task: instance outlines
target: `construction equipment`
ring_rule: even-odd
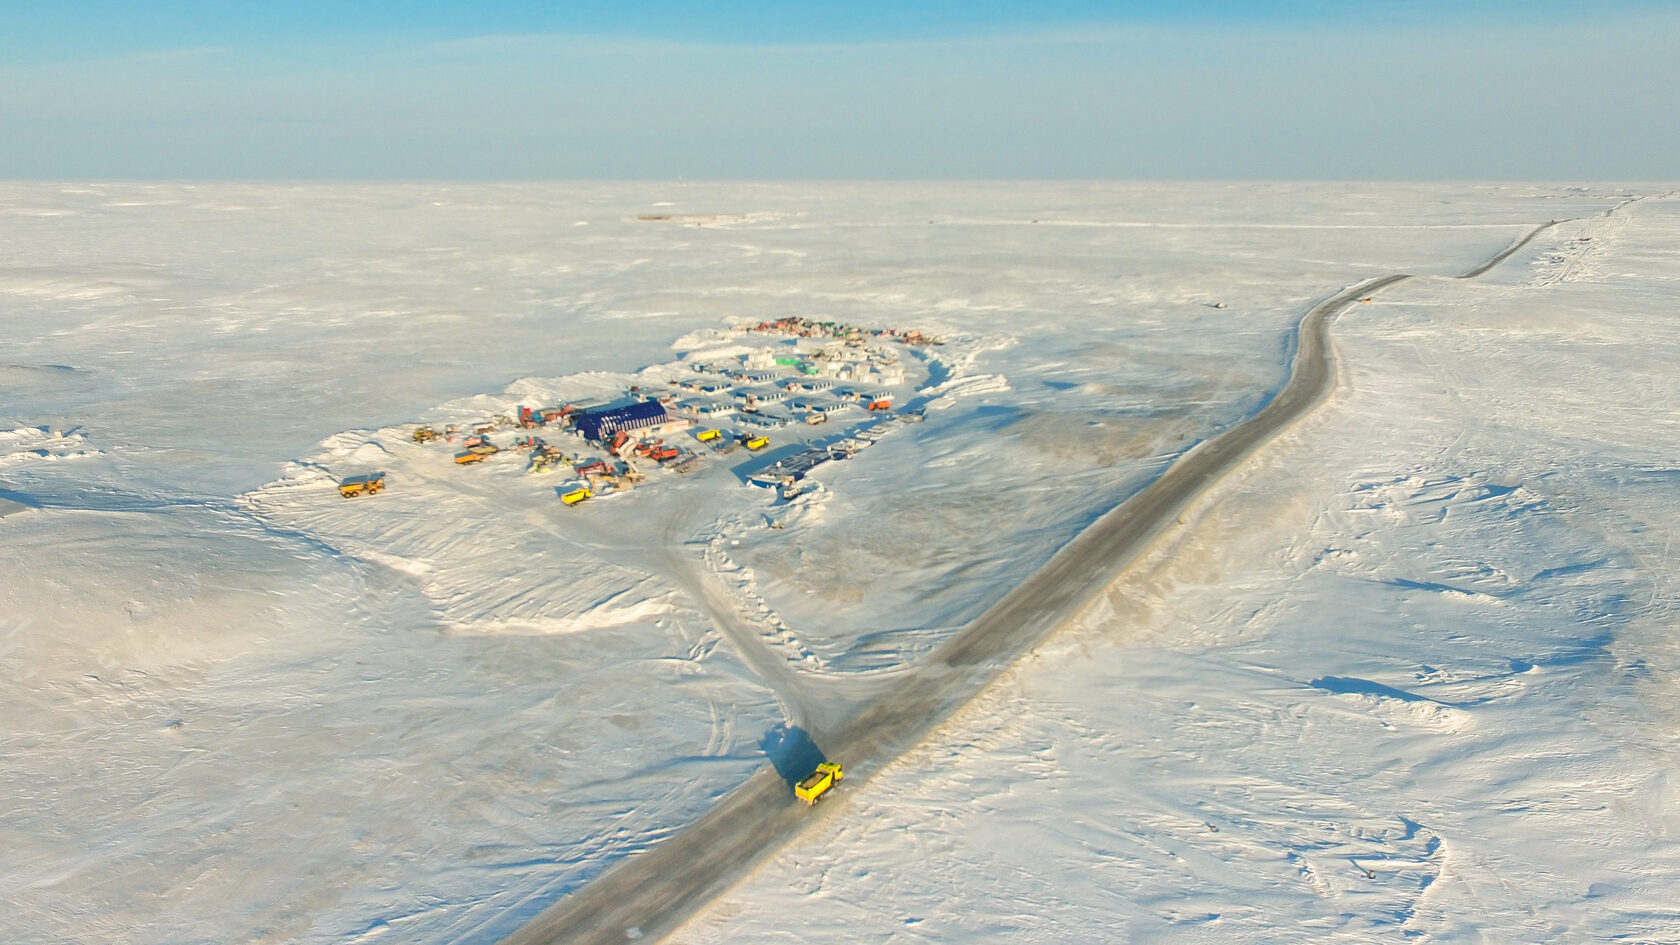
[[[593,492],[590,488],[584,487],[580,487],[561,495],[561,501],[568,506],[573,506],[592,497]]]
[[[420,444],[432,442],[438,438],[438,434],[435,430],[428,426],[423,426],[418,428],[413,432],[412,437],[413,441]]]
[[[696,433],[696,439],[701,442],[708,443],[718,439],[722,437],[722,431],[717,429],[705,429]]]
[[[844,777],[840,764],[825,762],[817,765],[814,772],[795,786],[795,795],[808,806],[814,805],[819,798]]]
[[[469,450],[461,452],[455,454],[454,459],[456,464],[464,465],[483,462],[487,457],[488,453],[476,452]]]
[[[647,455],[651,459],[661,463],[665,463],[678,458],[681,452],[675,447],[667,446],[659,446],[650,451]]]
[[[770,442],[767,437],[761,435],[747,437],[742,444],[750,451],[757,451],[766,448]]]
[[[341,496],[351,498],[363,495],[376,495],[384,489],[384,472],[379,472],[344,478],[339,485]]]

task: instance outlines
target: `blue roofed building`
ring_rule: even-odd
[[[672,415],[664,403],[657,401],[645,401],[629,405],[587,412],[576,420],[577,431],[588,440],[600,441],[620,431],[633,431],[654,428],[669,430],[672,423],[680,421],[685,427],[688,422]]]

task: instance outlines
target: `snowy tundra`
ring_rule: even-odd
[[[2,940],[13,942],[494,942],[623,859],[679,831],[772,756],[794,725],[844,718],[1194,444],[1256,411],[1284,380],[1295,323],[1313,303],[1372,275],[1457,275],[1546,221],[1564,221],[1478,280],[1413,279],[1348,310],[1333,325],[1339,379],[1331,400],[1215,487],[1088,611],[874,780],[837,789],[847,805],[675,933],[678,942],[852,942],[1373,940],[1401,934],[1441,941],[1680,940],[1680,657],[1670,550],[1677,528],[1680,202],[1661,186],[1064,184],[0,185],[0,312],[0,691]],[[923,422],[881,421],[882,436],[792,499],[744,483],[755,460],[713,453],[689,476],[652,468],[637,488],[571,507],[511,449],[471,468],[408,436],[417,425],[470,424],[541,400],[604,399],[773,342],[734,329],[788,315],[926,332],[944,345],[893,351]],[[768,432],[779,447],[830,441],[882,419],[856,411]],[[345,501],[335,481],[379,468],[386,493]]]

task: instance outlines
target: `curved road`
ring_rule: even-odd
[[[1315,305],[1300,321],[1289,380],[1262,410],[1184,453],[1155,481],[1088,527],[1035,573],[850,720],[827,731],[809,733],[816,747],[845,765],[847,787],[863,780],[902,754],[982,690],[1013,661],[1091,603],[1208,486],[1232,470],[1257,447],[1317,406],[1330,392],[1334,363],[1327,326],[1330,318],[1350,304],[1414,276],[1398,273],[1361,282]],[[846,791],[837,791],[811,810],[793,798],[789,780],[767,765],[686,829],[615,867],[543,912],[504,941],[504,945],[620,945],[630,940],[657,941],[801,832],[848,809]],[[1541,226],[1457,279],[1478,277],[1525,245],[1554,222]]]

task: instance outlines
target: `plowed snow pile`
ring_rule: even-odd
[[[1477,282],[1414,280],[1341,317],[1342,392],[1213,495],[1092,612],[875,781],[834,792],[844,812],[677,934],[691,942],[914,942],[1364,939],[1402,930],[1448,940],[1680,939],[1674,597],[1670,543],[1679,522],[1674,311],[1680,204],[1644,190],[1446,185],[79,185],[3,184],[0,218],[11,256],[0,262],[7,342],[0,387],[0,941],[21,943],[492,942],[610,866],[689,824],[814,719],[831,723],[896,677],[1196,442],[1256,411],[1284,380],[1295,322],[1315,302],[1375,274],[1459,274],[1548,219],[1569,219]],[[686,432],[669,437],[706,462],[566,507],[561,472],[528,473],[528,451],[465,467],[410,432],[575,398],[611,399],[770,342],[735,329],[788,316],[925,332],[947,344],[893,349],[910,367],[892,410],[773,428],[767,453],[711,452]],[[872,444],[817,470],[798,496],[747,484],[778,457],[863,439]],[[341,499],[338,480],[380,470],[383,494]],[[539,430],[569,454],[595,447]]]

